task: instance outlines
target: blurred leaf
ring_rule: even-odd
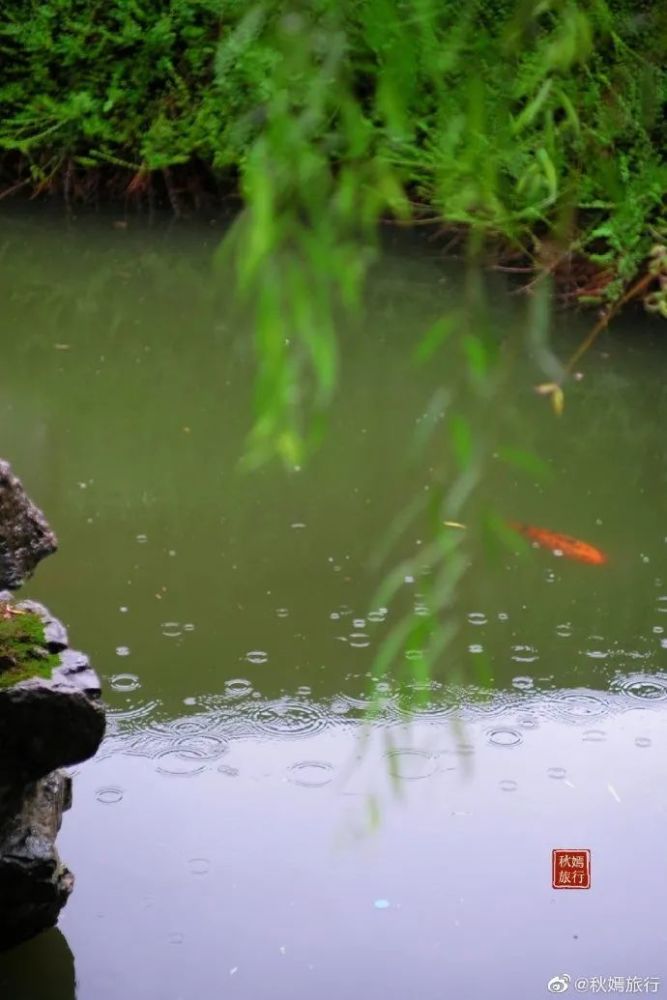
[[[454,330],[459,317],[458,312],[452,312],[447,315],[439,318],[420,339],[414,351],[414,359],[419,363],[423,363],[431,358],[435,352],[448,338]]]
[[[534,476],[536,480],[544,482],[553,479],[553,471],[547,462],[535,453],[513,447],[503,446],[498,449],[497,454],[502,461],[530,475]]]
[[[377,796],[370,794],[366,800],[367,819],[370,831],[374,832],[379,828],[381,821],[381,808]]]
[[[537,152],[537,157],[543,171],[544,176],[546,180],[549,193],[549,199],[554,202],[558,195],[558,181],[555,167],[546,150],[542,146]]]
[[[553,409],[556,415],[561,417],[564,407],[564,394],[562,389],[560,386],[556,386],[551,396]]]
[[[493,689],[493,672],[490,659],[488,653],[483,650],[476,653],[471,656],[471,662],[473,666],[473,674],[476,685],[480,688],[485,689],[490,693]]]
[[[488,510],[482,520],[482,528],[485,547],[486,552],[492,557],[500,557],[501,552],[524,553],[531,551],[531,547],[524,537],[517,533],[511,526],[506,519],[501,516],[496,511]]]
[[[470,463],[472,454],[472,432],[469,422],[462,415],[456,414],[450,418],[449,426],[451,439],[453,444],[455,456],[460,467],[464,469],[468,467]]]
[[[470,334],[468,334],[462,338],[463,349],[468,363],[469,369],[474,378],[479,382],[483,381],[489,370],[489,357],[487,349],[481,337]]]
[[[534,119],[543,107],[552,90],[553,82],[553,78],[548,78],[542,84],[538,92],[525,108],[512,123],[512,131],[516,134],[532,123]]]

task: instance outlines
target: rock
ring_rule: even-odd
[[[36,676],[0,689],[0,952],[54,924],[72,889],[73,876],[60,860],[54,844],[63,811],[71,805],[71,781],[56,769],[85,760],[94,755],[104,735],[105,725],[100,682],[85,654],[62,647],[68,633],[43,605],[28,600],[16,606],[37,613],[51,630],[50,649],[58,659],[49,677]]]
[[[43,621],[46,646],[49,652],[54,653],[67,649],[68,645],[68,634],[64,625],[50,614],[47,608],[42,604],[33,600],[24,600],[20,602],[19,607],[26,610],[31,611],[39,615]],[[0,592],[0,601],[3,601],[3,594]]]
[[[0,948],[8,948],[31,937],[54,924],[73,887],[73,876],[61,862],[54,844],[61,822],[63,812],[71,803],[71,780],[61,773],[54,773],[24,788],[18,807],[0,827]]]
[[[99,678],[90,665],[88,657],[84,654],[78,651],[66,649],[60,653],[60,665],[55,668],[53,672],[54,680],[74,686],[82,692],[90,699],[96,701],[101,697],[101,687]]]
[[[0,459],[0,588],[17,589],[29,578],[39,561],[57,550],[57,539],[41,510],[29,499],[20,481],[12,472],[9,463]]]
[[[105,723],[100,682],[85,655],[69,649],[66,628],[42,605],[32,600],[14,606],[11,593],[0,593],[4,616],[23,610],[38,614],[44,626],[44,642],[36,629],[30,636],[33,658],[47,675],[53,659],[50,676],[33,676],[0,689],[0,951],[8,949],[55,925],[59,912],[73,889],[73,875],[62,863],[54,845],[64,810],[71,806],[71,780],[56,769],[94,756],[104,735]],[[57,540],[41,511],[32,503],[7,462],[0,460],[0,589],[16,590],[32,573],[41,559],[57,550]],[[16,663],[10,642],[2,654],[6,667]]]
[[[101,684],[84,653],[63,648],[57,653],[58,663],[48,677],[34,677],[0,690],[0,786],[33,781],[60,767],[78,763],[94,755],[104,735],[105,715],[100,701]],[[43,605],[30,601],[18,603],[17,608],[33,611],[41,616],[46,627],[50,626],[52,635],[66,637],[66,630]],[[55,645],[62,645],[59,638]]]
[[[0,690],[0,784],[6,785],[34,781],[59,767],[78,763],[94,755],[103,737],[105,726],[105,717],[101,704],[72,682],[58,677],[57,668],[51,679],[33,678]]]

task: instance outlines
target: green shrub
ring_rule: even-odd
[[[306,173],[322,172],[323,162],[350,180],[339,192],[339,203],[374,216],[405,206],[403,191],[448,223],[502,236],[531,251],[534,238],[549,234],[609,270],[612,298],[633,275],[664,223],[667,8],[660,0],[473,0],[465,6],[454,0],[267,0],[251,5],[232,0],[5,0],[0,32],[0,177],[6,190],[23,187],[64,190],[68,198],[89,193],[91,185],[114,179],[114,189],[143,195],[156,174],[174,196],[171,167],[181,179],[199,170],[212,182],[239,185],[248,202],[266,194],[256,176],[257,142],[270,142],[272,161],[260,168],[266,173],[294,170],[296,151]],[[350,193],[356,182],[380,188],[364,207]],[[281,142],[267,138],[274,123],[286,130]]]

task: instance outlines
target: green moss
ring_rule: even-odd
[[[59,661],[58,655],[50,654],[46,645],[43,622],[38,615],[32,612],[19,612],[11,605],[0,604],[0,689],[35,676],[50,677],[52,671]]]

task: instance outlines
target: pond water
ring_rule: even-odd
[[[498,416],[515,446],[533,450],[553,472],[542,481],[493,463],[483,487],[501,515],[583,537],[609,554],[606,566],[587,566],[536,550],[474,565],[459,595],[467,682],[454,685],[445,653],[424,703],[412,716],[386,686],[372,725],[367,723],[373,659],[394,614],[371,603],[383,573],[372,559],[395,519],[428,483],[439,439],[419,453],[413,440],[435,391],[460,377],[445,348],[421,369],[408,360],[420,331],[461,298],[462,268],[443,264],[430,243],[391,238],[370,282],[366,315],[344,339],[341,387],[321,451],[300,471],[271,467],[244,478],[234,471],[250,424],[252,353],[249,331],[230,308],[229,280],[209,266],[220,230],[197,226],[116,229],[106,217],[71,225],[43,216],[2,221],[0,448],[58,532],[61,551],[42,565],[25,593],[42,600],[68,625],[73,646],[86,650],[104,681],[109,733],[96,759],[75,768],[73,809],[65,816],[58,845],[77,882],[57,929],[0,958],[0,995],[6,999],[187,1000],[336,997],[506,998],[548,996],[547,981],[569,975],[572,992],[599,991],[595,979],[640,977],[643,992],[667,988],[667,928],[664,918],[667,751],[667,568],[665,331],[640,315],[626,317],[585,357],[560,421],[531,387],[545,378],[533,353],[518,351]],[[551,886],[551,851],[556,848],[591,850],[592,889],[560,892]],[[493,275],[487,280],[499,336],[511,340],[527,323],[526,301]],[[564,359],[584,334],[591,319],[568,313],[554,316],[553,344]],[[424,581],[407,575],[398,599],[420,611]],[[489,691],[476,690],[474,662],[482,655],[493,679]],[[407,537],[416,546],[427,526],[418,520]]]

